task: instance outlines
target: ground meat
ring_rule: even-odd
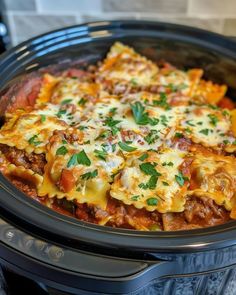
[[[191,197],[186,201],[185,209],[183,213],[167,213],[162,215],[164,229],[168,231],[173,230],[173,231],[177,230],[181,230],[199,228],[207,227],[221,224],[225,223],[230,220],[229,213],[225,208],[216,204],[212,199],[205,197],[197,198],[199,197]]]
[[[25,152],[27,151],[21,150],[20,150],[14,147],[10,147],[6,145],[0,144],[0,149],[1,151],[5,156],[9,162],[17,166],[22,166],[26,168],[26,169],[30,169],[37,173],[41,175],[43,175],[44,171],[44,167],[46,163],[45,155],[43,154],[39,154],[31,153],[29,154]]]
[[[38,200],[37,192],[35,187],[30,183],[25,182],[27,181],[15,177],[10,179],[11,183],[17,187],[20,190],[27,195],[37,200]]]

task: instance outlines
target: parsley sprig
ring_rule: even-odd
[[[81,151],[81,152],[74,154],[71,156],[67,164],[67,166],[68,168],[72,166],[74,166],[78,164],[84,165],[86,166],[90,166],[91,164],[91,162],[84,150]]]

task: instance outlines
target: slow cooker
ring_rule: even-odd
[[[236,294],[236,221],[231,221],[223,225],[195,230],[171,232],[145,232],[105,227],[84,222],[62,215],[47,208],[26,196],[0,175],[0,264],[6,279],[11,273],[21,277],[24,283],[33,282],[42,288],[39,294],[179,294],[218,294],[231,295]],[[71,65],[81,68],[85,65],[95,63],[103,58],[111,45],[118,40],[133,47],[142,54],[155,61],[164,59],[180,68],[200,67],[204,69],[205,78],[229,85],[229,97],[236,98],[236,43],[228,38],[202,30],[179,25],[144,21],[104,21],[79,25],[50,32],[22,43],[1,56],[0,63],[0,87],[1,95],[14,84],[19,83],[34,71],[50,66],[62,69]],[[0,106],[1,119],[8,101],[2,99]],[[18,294],[24,294],[20,291],[21,285],[20,280],[17,284]]]

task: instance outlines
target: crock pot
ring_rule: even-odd
[[[84,222],[62,215],[47,208],[26,196],[0,175],[0,263],[3,268],[35,281],[44,286],[48,293],[55,294],[55,290],[61,294],[220,294],[236,295],[236,220],[223,225],[195,230],[171,232],[145,232],[105,227]],[[200,67],[204,69],[205,77],[219,83],[226,83],[229,87],[229,97],[236,98],[236,42],[220,35],[202,30],[179,25],[144,21],[104,21],[84,24],[58,30],[45,34],[22,43],[1,56],[0,63],[0,90],[2,95],[12,85],[20,81],[32,72],[53,64],[58,68],[64,68],[71,64],[80,68],[87,64],[92,64],[104,58],[110,46],[117,40],[133,47],[142,54],[155,61],[164,59],[180,68]],[[2,100],[0,104],[1,115],[3,118],[7,101]]]

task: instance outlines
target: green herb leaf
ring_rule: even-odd
[[[146,201],[146,203],[150,206],[156,206],[158,203],[158,199],[156,198],[148,198]]]
[[[85,165],[85,166],[89,166],[91,165],[91,161],[90,160],[86,154],[84,150],[83,149],[80,153],[74,154],[71,156],[67,164],[67,166],[68,168],[72,166],[74,166],[78,164]]]
[[[95,149],[94,152],[96,157],[101,159],[105,161],[106,161],[107,153],[105,150],[100,150],[102,151]]]
[[[175,179],[177,183],[181,186],[183,186],[185,181],[190,179],[188,179],[188,178],[184,176],[180,171],[178,175],[175,175]]]
[[[135,104],[131,105],[131,107],[135,122],[140,125],[145,125],[149,124],[149,119],[148,115],[145,111],[145,109],[141,103],[139,102],[135,102]]]
[[[156,170],[154,165],[148,162],[144,163],[143,163],[139,165],[141,171],[147,175],[153,175],[159,177],[157,176],[161,176],[162,175],[158,172]]]
[[[183,134],[179,132],[176,132],[175,135],[176,138],[183,138]]]
[[[209,120],[210,118],[210,122],[213,126],[217,126],[217,124],[219,120],[216,115],[212,114],[208,114]]]
[[[41,116],[41,121],[42,123],[46,121],[46,117],[43,113]]]
[[[203,129],[198,132],[201,133],[207,136],[209,132],[209,129]]]
[[[83,106],[86,104],[87,100],[83,98],[82,98],[78,101],[78,105]]]
[[[152,190],[156,188],[156,185],[158,180],[158,176],[154,175],[152,175],[149,180],[146,184],[144,183],[140,183],[138,186],[141,188],[145,190],[148,189]]]
[[[132,196],[131,199],[133,201],[137,201],[138,200],[140,196],[138,195],[134,195],[136,196]]]
[[[165,186],[169,186],[169,183],[168,183],[164,181],[162,181],[162,184]]]
[[[137,86],[138,84],[137,80],[134,78],[133,77],[130,81],[130,82],[133,86]]]
[[[66,99],[62,101],[61,104],[62,105],[68,104],[73,101],[71,100],[73,99]]]
[[[116,111],[117,111],[117,107],[114,107],[110,109],[109,112],[111,115],[115,115]]]
[[[63,139],[62,142],[63,144],[67,144],[67,141]]]
[[[38,135],[36,135],[32,136],[28,141],[30,145],[31,144],[35,146],[39,145],[43,142],[42,141],[38,141]]]
[[[88,128],[87,126],[81,126],[83,125],[79,126],[78,125],[77,129],[82,131]]]
[[[188,120],[187,119],[186,124],[190,126],[194,126],[196,125],[191,122],[192,121],[194,120]]]
[[[171,166],[172,167],[174,165],[173,162],[170,162],[166,163],[168,162],[164,162],[163,161],[162,166]]]
[[[81,151],[81,152],[77,154],[77,160],[78,164],[85,165],[85,166],[89,166],[91,165],[91,161],[90,160],[86,154],[84,150]]]
[[[136,150],[137,148],[130,146],[127,144],[123,142],[118,142],[119,147],[123,150],[127,152],[132,152]]]
[[[162,92],[160,94],[160,99],[158,100],[154,100],[153,103],[154,106],[159,106],[165,108],[167,110],[171,109],[170,105],[167,102],[167,98],[166,93]]]
[[[65,146],[61,146],[61,147],[57,149],[56,154],[57,155],[65,155],[68,151],[66,147]]]
[[[67,164],[67,167],[70,168],[71,166],[75,166],[77,163],[77,154],[73,154],[70,158]]]
[[[139,161],[143,161],[148,158],[148,154],[146,153],[145,153],[137,159],[141,160]]]
[[[168,119],[166,115],[162,115],[160,116],[161,122],[161,124],[167,127],[168,125],[167,126],[168,120]]]
[[[158,131],[156,130],[150,130],[150,131],[147,136],[144,137],[144,139],[148,144],[152,144],[156,142],[158,140],[159,136],[157,135]]]
[[[94,178],[98,175],[98,170],[97,169],[91,172],[88,172],[84,174],[81,175],[81,178],[84,180],[88,180]]]
[[[59,110],[57,114],[55,115],[59,118],[61,118],[62,115],[66,114],[67,111],[65,110]]]
[[[98,137],[95,138],[95,140],[102,139],[100,138],[104,139],[107,138],[111,135],[111,131],[107,130],[105,130],[101,132]]]
[[[115,120],[111,117],[107,117],[104,123],[104,125],[111,127],[113,127],[120,123],[122,121],[120,120]]]

